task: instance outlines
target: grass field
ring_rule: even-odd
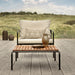
[[[43,20],[48,19],[51,21],[50,28],[51,29],[55,32],[55,38],[75,38],[75,23],[72,24],[72,25],[65,22],[70,21],[75,21],[75,16],[60,15],[47,15],[39,14],[29,15],[25,14],[27,15],[10,15],[0,16],[0,35],[2,35],[2,31],[5,30],[7,30],[9,34],[14,34],[15,38],[16,37],[16,33],[18,29],[20,29],[19,25],[19,21],[22,20],[42,20],[45,19]]]

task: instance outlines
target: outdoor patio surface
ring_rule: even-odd
[[[60,50],[61,54],[61,70],[58,69],[58,53],[57,55],[57,59],[55,62],[53,59],[52,53],[47,53],[49,52],[45,53],[39,53],[41,52],[37,53],[23,53],[21,54],[20,52],[19,57],[17,61],[17,62],[14,63],[14,67],[12,72],[11,69],[11,52],[15,45],[16,45],[16,41],[0,41],[0,75],[75,75],[75,39],[56,39],[55,42],[55,47],[56,45],[59,50]],[[15,54],[14,55],[15,57]]]

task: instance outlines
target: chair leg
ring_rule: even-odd
[[[13,52],[11,52],[11,70],[13,70]]]
[[[17,61],[18,56],[18,52],[15,52],[15,61]]]
[[[53,53],[53,59],[54,57],[54,51]]]
[[[56,52],[53,52],[53,56],[55,62],[56,60]]]
[[[59,70],[61,70],[61,55],[59,51]]]
[[[18,52],[16,52],[17,56],[18,59]]]

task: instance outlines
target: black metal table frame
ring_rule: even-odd
[[[55,62],[56,60],[56,53],[58,53],[59,63],[59,70],[61,70],[61,55],[60,51],[48,51],[50,50],[46,51],[48,50],[44,51],[45,50],[41,51],[42,50],[38,51],[39,50],[33,51],[25,51],[21,50],[23,51],[12,51],[11,54],[11,70],[13,70],[13,53],[15,53],[15,61],[17,61],[18,55],[18,53],[31,52],[53,52],[53,57]]]

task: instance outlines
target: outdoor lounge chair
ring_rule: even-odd
[[[40,44],[42,44],[42,37],[43,33],[49,34],[48,35],[48,36],[50,39],[49,40],[49,44],[54,45],[54,32],[48,28],[50,28],[50,20],[39,20],[35,21],[25,20],[20,20],[20,31],[17,32],[17,45],[32,45],[37,44],[35,45]],[[20,34],[20,39],[19,36],[19,32]]]

